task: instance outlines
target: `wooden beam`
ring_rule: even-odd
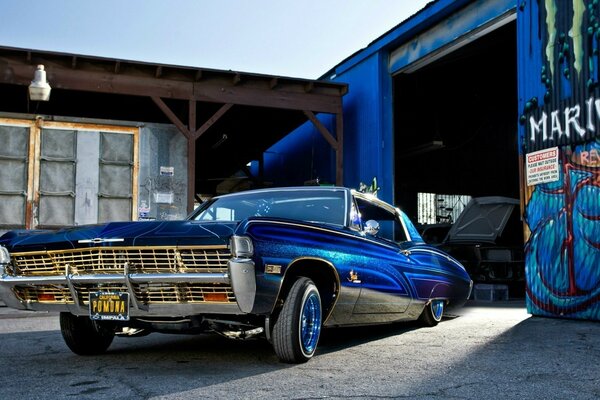
[[[277,77],[273,77],[270,81],[269,83],[269,87],[270,89],[274,89],[278,86],[279,82],[279,79]]]
[[[196,140],[221,118],[234,104],[224,104],[220,109],[201,126],[193,135]]]
[[[304,91],[307,93],[309,93],[313,91],[314,89],[314,83],[312,82],[308,82],[308,83],[304,85]]]
[[[275,89],[269,88],[269,81],[262,87],[251,85],[233,85],[230,79],[204,79],[199,82],[161,78],[157,79],[152,76],[136,76],[128,74],[115,74],[111,71],[105,72],[80,68],[74,70],[53,65],[46,68],[53,88],[69,90],[77,90],[93,92],[168,98],[186,100],[192,99],[203,102],[225,103],[293,110],[312,110],[313,112],[336,113],[342,98],[336,95],[286,90],[279,88]],[[30,64],[18,63],[13,60],[0,56],[0,83],[16,84],[28,86],[31,81],[35,67]]]
[[[237,72],[234,76],[232,81],[234,86],[239,84],[241,81],[241,75],[238,73]]]
[[[315,114],[307,110],[303,110],[304,113],[326,140],[330,144],[333,149],[337,151],[338,147],[338,142],[331,134],[323,124],[316,118]]]
[[[121,63],[122,62],[118,61],[115,63],[114,72],[115,74],[119,74],[120,72]]]
[[[188,140],[192,138],[192,134],[185,125],[181,121],[163,101],[160,97],[154,96],[150,96],[154,102],[163,112],[168,118],[184,135]]]
[[[72,69],[76,69],[77,65],[77,57],[75,56],[72,57],[71,65]]]
[[[203,75],[203,71],[199,69],[199,70],[196,71],[195,76],[195,81],[200,81],[202,79]]]
[[[163,69],[162,66],[158,66],[156,69],[155,76],[155,78],[159,78],[161,77],[163,73]]]

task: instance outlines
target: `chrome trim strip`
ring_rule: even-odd
[[[7,276],[0,278],[0,285],[16,286],[21,285],[50,284],[58,284],[69,285],[70,282],[77,284],[84,283],[127,283],[127,280],[136,283],[156,282],[169,283],[217,283],[230,284],[229,273],[191,273],[169,274],[149,274],[135,273],[126,275],[118,274],[96,274],[84,275],[52,276],[17,277]]]
[[[327,322],[332,314],[335,307],[340,297],[342,289],[341,281],[338,272],[333,263],[322,258],[314,257],[299,257],[294,259],[286,266],[284,274],[279,282],[279,286],[278,291],[276,296],[276,300],[280,298],[282,288],[288,272],[294,264],[303,261],[312,261],[324,263],[330,267],[336,279],[336,286],[335,298],[329,310],[329,312],[323,319],[323,326]],[[273,305],[270,313],[273,313],[277,305],[277,300]]]
[[[357,240],[365,241],[383,247],[396,251],[398,250],[398,247],[392,246],[382,242],[375,241],[359,235],[354,235],[325,228],[308,225],[297,223],[286,222],[282,221],[268,220],[262,219],[264,220],[252,220],[248,222],[248,225],[259,223],[269,223],[283,225],[296,226],[319,231],[327,232],[332,234],[337,235],[353,238]]]
[[[123,242],[124,242],[124,238],[105,238],[107,239],[101,238],[93,238],[95,239],[90,239],[78,240],[78,243],[84,244],[85,243],[90,243],[97,244],[102,243]]]
[[[139,310],[134,308],[130,308],[130,317],[166,316],[173,317],[183,317],[192,315],[207,314],[219,314],[242,315],[237,303],[207,302],[206,303],[184,304],[152,304],[148,305],[148,310]],[[70,312],[76,315],[85,316],[89,316],[89,309],[86,307],[76,307],[72,304],[57,304],[21,302],[13,298],[8,301],[3,297],[8,306],[16,309],[38,311],[47,311],[51,312],[66,311]]]

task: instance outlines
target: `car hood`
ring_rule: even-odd
[[[514,208],[519,205],[519,201],[515,199],[505,197],[496,196],[492,197],[486,197],[472,198],[449,231],[444,243],[471,242],[475,242],[494,243],[501,234],[505,227]]]
[[[93,225],[69,228],[53,231],[44,230],[26,231],[25,230],[8,232],[0,238],[0,244],[6,247],[12,252],[44,250],[55,250],[104,246],[160,246],[219,245],[227,244],[238,223],[224,223],[188,221],[145,221],[143,222],[116,222],[99,225]]]

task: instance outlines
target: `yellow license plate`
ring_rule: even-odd
[[[89,297],[89,315],[92,320],[117,320],[124,321],[129,320],[129,293],[123,292],[90,292]]]

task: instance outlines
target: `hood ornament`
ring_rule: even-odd
[[[106,238],[108,239],[100,238],[95,238],[93,239],[89,239],[79,240],[78,243],[87,243],[98,244],[103,243],[120,242],[124,242],[124,238]]]

